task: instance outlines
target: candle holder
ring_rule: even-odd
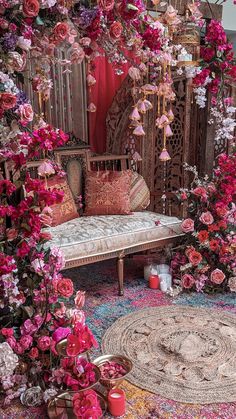
[[[126,405],[125,395],[124,391],[120,389],[112,389],[114,390],[110,390],[108,394],[108,409],[112,416],[116,417],[120,417],[124,415],[125,413],[125,403]]]

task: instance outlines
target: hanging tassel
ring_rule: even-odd
[[[165,133],[166,137],[170,137],[174,134],[173,133],[169,124],[167,125],[166,125],[164,129],[165,129]]]
[[[130,119],[136,121],[140,120],[141,118],[140,113],[139,115],[138,109],[139,108],[135,107],[132,112],[129,116]]]
[[[159,120],[159,123],[158,128],[162,129],[162,127],[163,129],[165,125],[169,124],[169,121],[166,115],[164,114],[163,113]]]
[[[87,111],[93,113],[94,111],[95,113],[97,109],[94,103],[90,103],[88,106]]]
[[[139,112],[142,112],[140,113],[145,114],[147,110],[145,104],[143,100],[140,100],[138,104],[138,108]]]
[[[144,136],[145,134],[145,132],[142,125],[141,124],[139,125],[133,130],[133,134],[137,136]]]
[[[174,115],[172,109],[170,108],[167,114],[167,116],[169,120],[170,124],[174,119]]]
[[[164,162],[170,160],[171,160],[171,158],[166,148],[163,148],[159,157],[159,160]]]

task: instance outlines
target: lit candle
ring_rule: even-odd
[[[158,289],[160,285],[160,280],[158,275],[150,275],[149,280],[149,288],[154,289]]]
[[[111,414],[111,415],[115,417],[122,416],[125,414],[125,395],[124,391],[118,388],[115,389],[111,390],[110,390],[108,394],[108,405],[109,411]]]

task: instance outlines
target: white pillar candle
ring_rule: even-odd
[[[159,275],[160,281],[160,289],[164,292],[168,291],[166,290],[170,288],[171,288],[172,284],[172,278],[171,274],[165,274],[167,273],[163,274],[165,273]]]
[[[168,274],[170,272],[170,268],[169,265],[165,264],[162,264],[158,265],[159,274]]]
[[[122,396],[118,393],[113,393],[109,396],[112,398],[116,398],[117,399],[121,397]]]

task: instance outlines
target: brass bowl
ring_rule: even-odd
[[[128,372],[121,377],[112,379],[113,378],[109,379],[102,378],[100,379],[100,383],[105,387],[109,388],[110,389],[119,387],[123,381],[128,375],[131,371],[133,367],[133,365],[132,361],[128,358],[122,355],[114,355],[108,354],[110,355],[103,355],[93,360],[93,362],[99,369],[101,365],[102,365],[108,361],[112,361],[122,365],[126,370]]]
[[[67,354],[66,350],[67,344],[67,340],[66,338],[60,341],[56,344],[56,349],[59,355],[59,356],[64,357],[69,357],[67,358],[73,357],[68,355]],[[87,350],[87,351],[74,356],[73,355],[74,359],[76,356],[77,358],[82,357],[86,358],[89,362],[90,360],[89,354],[90,350]]]
[[[74,391],[64,391],[59,394],[48,403],[47,412],[50,419],[57,419],[61,417],[69,419],[76,419],[76,416],[73,411],[72,400],[75,393],[78,393]],[[106,401],[104,397],[101,393],[96,391],[100,404],[101,408],[103,412],[102,416],[99,419],[103,418],[105,414],[107,409],[107,405]]]

